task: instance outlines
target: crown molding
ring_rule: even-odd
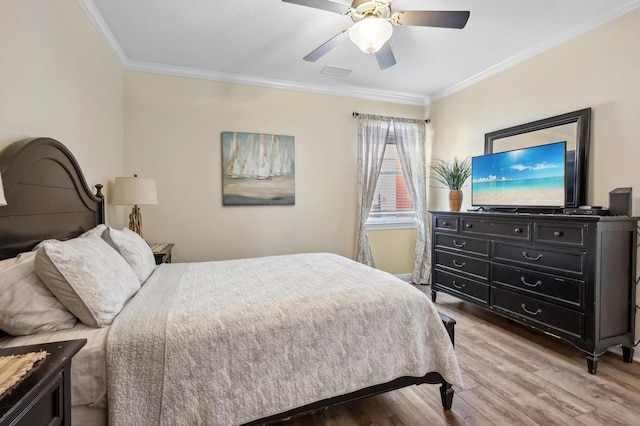
[[[535,56],[560,44],[619,17],[639,7],[640,7],[640,0],[633,0],[633,1],[619,8],[610,10],[608,13],[598,16],[580,26],[565,31],[553,37],[547,38],[540,43],[505,60],[469,78],[436,93],[431,96],[431,101],[435,101],[455,93],[487,78]]]
[[[207,70],[173,66],[130,60],[109,28],[92,0],[77,0],[82,8],[122,68],[128,70],[202,79],[304,92],[410,105],[425,106],[432,102],[453,94],[535,56],[547,50],[640,7],[640,0],[635,0],[605,14],[598,16],[578,27],[567,30],[511,57],[479,73],[440,91],[431,96],[371,89],[353,86],[336,87],[321,85],[317,85],[238,74],[225,73]]]
[[[98,10],[93,0],[78,0],[79,4],[119,63],[124,70],[145,72],[175,76],[226,82],[304,92],[362,99],[420,106],[424,106],[430,104],[430,99],[422,95],[389,91],[374,90],[353,86],[347,86],[335,87],[310,84],[245,75],[182,67],[139,61],[129,59]]]
[[[128,59],[124,51],[116,39],[111,30],[105,21],[92,0],[78,0],[78,2],[85,13],[107,46],[111,51],[121,67],[124,69]]]
[[[227,73],[207,70],[137,61],[126,59],[123,68],[130,71],[136,71],[183,77],[209,80],[265,87],[303,92],[363,99],[377,101],[423,106],[427,105],[430,100],[422,95],[418,95],[388,91],[379,91],[351,86],[345,86],[335,87],[310,84],[231,73]]]

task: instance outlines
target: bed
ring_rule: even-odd
[[[148,265],[148,255],[127,231],[104,227],[104,198],[99,184],[92,194],[72,153],[61,143],[49,138],[36,138],[13,143],[0,153],[0,167],[8,205],[0,208],[0,261],[28,263],[34,257],[39,272],[30,279],[42,278],[55,302],[72,311],[73,326],[0,337],[0,347],[84,338],[88,341],[72,363],[72,415],[74,424],[268,424],[339,403],[415,384],[439,384],[443,409],[451,408],[454,386],[463,386],[453,347],[453,321],[439,315],[426,295],[393,276],[331,253],[310,253],[226,261]],[[112,287],[102,295],[110,301],[95,309],[95,301],[85,302],[79,309],[43,270],[46,259],[61,271],[95,249],[104,261],[83,264],[69,275],[85,289],[109,275]],[[132,282],[137,277],[135,289],[119,284]]]

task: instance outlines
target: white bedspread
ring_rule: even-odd
[[[107,351],[109,421],[111,425],[226,425],[239,424],[404,376],[422,376],[431,371],[440,372],[449,383],[461,387],[462,380],[450,340],[431,301],[421,292],[391,275],[333,254],[303,254],[231,261],[160,265],[111,326]],[[434,387],[434,398],[439,398],[438,388]]]

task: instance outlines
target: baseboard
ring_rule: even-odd
[[[407,282],[411,282],[411,274],[397,274],[395,276],[402,280]]]

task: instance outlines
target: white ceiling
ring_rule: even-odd
[[[302,57],[353,23],[348,16],[274,0],[78,0],[83,8],[125,69],[146,71],[357,97],[421,105],[442,97],[640,6],[640,0],[393,0],[392,10],[469,10],[471,17],[463,30],[419,27],[395,27],[390,42],[397,61],[396,65],[381,72],[374,56],[363,53],[347,39],[315,63],[303,61]],[[352,70],[348,76],[341,77],[320,73],[326,65]],[[350,0],[332,0],[338,3],[350,4]]]

